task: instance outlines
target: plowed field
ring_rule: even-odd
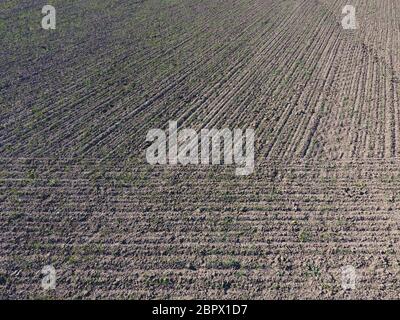
[[[22,298],[205,299],[296,299],[400,298],[400,100],[400,2],[396,0],[353,0],[359,29],[346,31],[341,24],[343,7],[349,2],[341,0],[92,0],[52,1],[57,11],[57,30],[42,30],[40,23],[42,2],[34,0],[0,1],[0,299]],[[180,128],[253,128],[255,132],[255,170],[250,176],[234,176],[234,166],[216,165],[151,165],[146,162],[146,134],[151,128],[167,128],[169,120],[177,120]],[[52,264],[57,272],[57,289],[45,291],[41,286],[42,267]],[[343,289],[341,267],[352,265],[358,274],[355,290]]]

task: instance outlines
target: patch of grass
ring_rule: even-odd
[[[309,242],[311,239],[311,235],[308,231],[304,230],[300,231],[300,232],[298,237],[300,242]]]
[[[307,269],[306,273],[308,276],[312,276],[317,278],[320,277],[321,273],[319,267],[316,266],[312,264],[308,264],[310,265],[307,265]]]
[[[241,268],[241,265],[239,261],[232,259],[228,260],[224,265],[228,268],[238,270]]]
[[[72,264],[74,264],[80,261],[80,259],[78,255],[74,254],[72,254],[72,255],[68,257],[67,262],[67,263]]]
[[[246,273],[244,271],[240,270],[236,272],[235,275],[235,276],[240,277],[242,277],[246,275]]]
[[[173,280],[169,278],[165,277],[158,278],[156,277],[150,277],[146,279],[145,282],[147,286],[169,286],[173,284]]]
[[[49,186],[53,187],[59,185],[59,183],[58,179],[50,179],[49,182]]]
[[[242,267],[241,266],[240,262],[234,259],[231,259],[227,260],[217,260],[211,261],[208,265],[209,268],[224,269],[231,269],[238,270]]]
[[[35,170],[33,169],[32,169],[28,171],[27,174],[27,178],[31,180],[35,180],[37,178],[37,174]]]

